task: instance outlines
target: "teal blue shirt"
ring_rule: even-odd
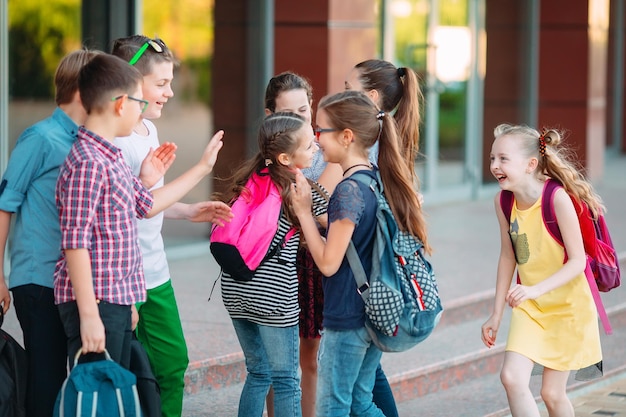
[[[35,284],[52,288],[55,266],[60,254],[60,238],[59,217],[55,202],[55,187],[60,168],[76,138],[78,127],[60,108],[56,108],[51,116],[27,128],[18,139],[0,183],[0,209],[14,214],[14,224],[11,230],[10,240],[11,250],[11,270],[9,278],[9,287],[13,288],[24,284]]]

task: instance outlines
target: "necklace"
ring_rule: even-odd
[[[343,175],[344,177],[346,173],[352,169],[356,167],[363,166],[361,167],[366,167],[371,169],[372,168],[371,164],[359,163],[354,165],[353,165],[349,167],[343,171]]]

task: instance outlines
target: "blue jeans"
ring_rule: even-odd
[[[380,364],[379,364],[376,370],[376,374],[375,383],[373,391],[373,401],[386,417],[399,417],[397,407],[392,390],[385,374]]]
[[[384,417],[382,411],[374,404],[372,391],[374,386],[376,371],[383,353],[372,342],[364,327],[354,330],[336,331],[328,329],[323,329],[318,357],[319,359],[316,416],[321,417],[343,417],[347,416],[372,417]]]
[[[274,403],[275,417],[301,417],[301,396],[299,372],[299,331],[298,326],[284,327],[275,327],[260,325],[244,319],[233,319],[233,325],[245,357],[245,361],[248,374],[240,397],[238,415],[242,417],[262,417],[264,410],[265,399],[271,385],[274,391]]]

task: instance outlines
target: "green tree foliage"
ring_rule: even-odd
[[[69,50],[77,48],[80,44],[80,13],[79,0],[56,0],[52,1],[38,0],[9,0],[8,4],[9,18],[9,46],[10,50],[9,67],[9,88],[11,96],[17,97],[49,98],[54,96],[53,82],[54,72],[59,61]]]
[[[52,98],[54,94],[53,80],[55,69],[62,57],[71,51],[81,47],[81,0],[8,0],[9,22],[9,57],[10,95],[15,98]],[[177,92],[183,98],[208,102],[210,91],[210,65],[213,48],[213,14],[214,0],[143,0],[143,33],[148,36],[162,38],[173,51],[182,64],[176,80],[181,85]]]
[[[214,31],[213,18],[214,0],[187,0],[181,1],[143,0],[144,26],[144,35],[152,37],[158,37],[164,40],[180,61],[182,65],[175,78],[175,89],[178,96],[185,100],[199,101],[210,104],[211,59],[213,53]]]

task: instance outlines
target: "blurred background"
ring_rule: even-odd
[[[263,114],[263,95],[266,82],[275,74],[290,69],[308,78],[313,85],[315,103],[324,95],[342,90],[345,77],[356,62],[377,57],[418,71],[424,96],[420,153],[417,169],[427,206],[442,202],[475,200],[493,194],[495,188],[488,170],[488,156],[494,126],[504,122],[564,128],[590,178],[601,183],[605,158],[624,153],[624,23],[626,14],[623,0],[312,0],[307,2],[279,0],[1,0],[0,11],[0,172],[4,167],[17,138],[26,127],[49,115],[54,108],[53,76],[57,63],[67,53],[83,46],[108,51],[113,38],[138,33],[163,39],[181,62],[173,84],[175,97],[169,101],[161,119],[155,121],[162,139],[178,144],[178,159],[167,176],[172,179],[194,163],[215,129],[226,130],[225,144],[213,177],[205,179],[184,200],[190,202],[207,199],[221,185],[219,178],[224,177],[245,158],[255,152],[255,129]],[[166,221],[165,235],[169,245],[207,239],[206,227]]]

